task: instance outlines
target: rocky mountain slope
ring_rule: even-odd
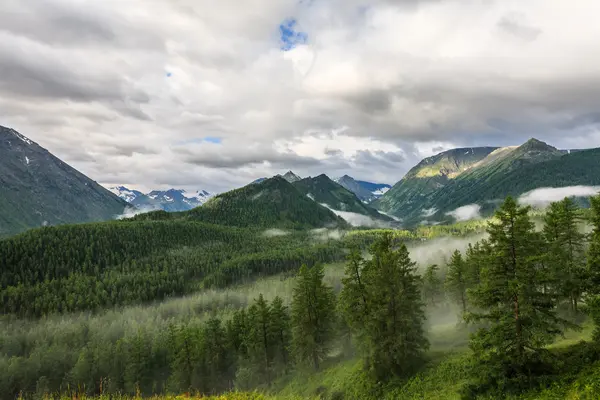
[[[202,205],[210,199],[213,195],[205,190],[201,190],[196,192],[190,193],[180,189],[171,189],[164,191],[155,190],[145,194],[139,191],[129,189],[123,186],[109,188],[113,193],[142,210],[162,210],[171,212],[186,211]]]
[[[12,129],[0,126],[0,237],[20,232],[30,228],[51,225],[107,220],[112,219],[121,214],[129,207],[128,203],[78,171],[71,167],[31,140]]]
[[[357,180],[347,175],[345,175],[335,180],[335,182],[352,192],[363,202],[368,204],[368,203],[381,197],[391,188],[392,185],[375,183]]]

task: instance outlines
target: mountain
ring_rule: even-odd
[[[428,197],[449,183],[461,173],[471,168],[499,149],[495,147],[480,147],[478,148],[460,148],[446,151],[431,157],[424,159],[414,167],[397,183],[386,193],[372,204],[375,208],[403,219],[423,209],[423,204],[428,204]]]
[[[184,190],[172,189],[164,191],[152,191],[146,194],[136,190],[132,190],[122,186],[108,188],[121,198],[141,209],[163,210],[169,212],[186,211],[202,205],[212,197],[213,195],[206,191],[202,190],[193,193],[189,193]]]
[[[269,178],[261,177],[263,178],[259,178],[250,183],[253,184],[260,183],[266,180],[267,179]]]
[[[282,177],[290,183],[293,183],[301,180],[302,178],[291,171],[289,171],[282,176]]]
[[[138,215],[133,220],[153,220],[178,219],[193,220],[217,224],[241,227],[288,228],[347,227],[347,223],[327,208],[316,203],[301,193],[291,184],[281,176],[276,176],[259,183],[250,185],[215,196],[202,206],[189,211],[169,214],[161,211]]]
[[[332,209],[340,211],[361,214],[369,217],[386,221],[392,221],[391,218],[380,213],[374,209],[366,205],[352,192],[332,180],[324,174],[314,177],[308,177],[292,183],[301,193],[318,203],[323,204]]]
[[[124,212],[129,204],[97,183],[68,165],[34,142],[12,129],[0,126],[0,236],[17,233],[33,227],[113,219]]]
[[[575,184],[590,185],[597,181],[600,168],[593,165],[594,152],[586,151],[561,151],[536,139],[531,139],[520,146],[493,148],[454,149],[424,160],[413,169],[374,205],[379,209],[404,219],[407,224],[416,224],[426,220],[439,222],[451,220],[449,213],[461,207],[474,204],[480,207],[482,212],[489,213],[494,209],[497,200],[510,195],[517,196],[535,188],[548,187],[570,186]],[[582,164],[589,167],[587,171],[582,170]],[[554,171],[552,176],[545,171]]]
[[[391,186],[387,184],[381,184],[355,180],[355,179],[347,175],[345,175],[340,178],[334,180],[339,184],[356,195],[362,202],[367,203],[379,198],[389,190]]]

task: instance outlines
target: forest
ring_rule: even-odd
[[[553,204],[540,216],[508,197],[491,220],[460,224],[452,227],[422,227],[412,231],[354,230],[339,236],[330,231],[262,231],[224,227],[190,221],[131,221],[40,229],[0,241],[2,315],[0,334],[0,398],[114,394],[147,396],[185,393],[213,395],[235,391],[259,391],[269,394],[331,399],[358,398],[565,398],[574,385],[583,398],[599,398],[600,385],[600,197],[591,199],[591,211],[583,213],[570,198]],[[482,238],[449,253],[437,262],[424,265],[415,260],[419,243],[449,235]],[[325,376],[344,364],[354,366],[343,383],[320,384],[308,394],[297,386],[311,387],[310,379]],[[422,393],[432,385],[449,385],[457,377],[461,382],[450,397]],[[439,351],[441,340],[451,346],[454,337],[464,338],[467,348],[457,353]],[[554,344],[570,335],[590,331],[589,338],[557,348]],[[436,336],[435,331],[450,318],[452,330]]]

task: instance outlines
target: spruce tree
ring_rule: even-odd
[[[259,380],[270,385],[271,381],[271,368],[274,344],[270,327],[271,309],[261,293],[258,298],[248,310],[248,331],[247,342],[250,365],[253,366]]]
[[[471,293],[470,299],[478,311],[470,313],[468,321],[488,323],[486,327],[482,328],[472,337],[471,346],[479,363],[480,386],[506,393],[512,390],[519,390],[531,383],[536,366],[542,364],[544,347],[552,341],[561,331],[561,321],[556,315],[555,308],[556,302],[551,293],[544,291],[543,287],[551,278],[539,264],[540,253],[543,249],[540,235],[534,231],[534,225],[529,217],[530,207],[519,207],[514,199],[508,197],[495,215],[495,221],[489,224],[488,229],[490,254],[481,272],[481,282]]]
[[[424,353],[429,345],[424,333],[424,324],[425,318],[421,296],[420,278],[416,273],[416,265],[410,258],[406,247],[403,243],[397,250],[393,249],[391,234],[385,234],[371,249],[372,259],[366,262],[363,275],[368,305],[365,314],[361,337],[365,351],[366,365],[378,379],[386,379],[392,376],[405,376],[420,366],[424,358]]]
[[[438,265],[434,264],[427,267],[424,273],[422,278],[423,282],[422,292],[424,300],[427,306],[432,307],[437,307],[442,300],[443,293],[443,289],[442,282],[439,276],[439,269]]]
[[[335,298],[332,288],[323,283],[324,273],[323,266],[318,264],[309,269],[305,264],[300,268],[297,278],[297,283],[293,290],[293,296],[291,316],[292,326],[292,348],[298,363],[311,363],[315,370],[319,369],[321,363],[328,353],[334,336],[335,328]]]
[[[353,332],[359,333],[364,326],[366,318],[368,314],[368,304],[366,288],[363,275],[363,271],[365,262],[358,249],[353,249],[348,256],[345,271],[345,276],[342,280],[342,289],[340,293],[339,306],[340,311],[347,324]]]
[[[287,372],[289,363],[289,352],[291,331],[290,330],[290,319],[288,307],[284,305],[281,297],[277,296],[273,300],[271,304],[271,308],[270,323],[269,327],[273,342],[273,349],[274,365],[283,372]]]
[[[549,208],[544,219],[545,224],[543,233],[547,246],[545,265],[548,265],[549,271],[553,278],[550,290],[554,290],[559,298],[567,301],[571,312],[576,313],[581,295],[584,290],[585,282],[584,235],[580,233],[578,225],[579,220],[577,205],[570,199],[566,197],[563,201],[552,203]]]
[[[452,298],[455,301],[460,305],[462,314],[465,315],[467,311],[467,290],[469,287],[467,264],[463,258],[460,251],[456,250],[453,254],[448,265],[448,271],[446,277],[445,284],[447,292]]]
[[[593,231],[590,238],[590,244],[587,257],[588,263],[587,297],[586,301],[589,306],[591,316],[595,324],[595,328],[593,336],[595,341],[600,342],[600,196],[591,198],[592,218]]]

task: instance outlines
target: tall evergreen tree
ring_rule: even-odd
[[[363,275],[365,262],[358,249],[353,249],[348,256],[345,271],[345,275],[342,279],[342,289],[340,293],[339,306],[340,311],[347,324],[355,334],[360,334],[365,323],[369,312],[368,307],[367,293]]]
[[[273,299],[271,306],[271,312],[269,329],[273,339],[274,364],[285,372],[288,370],[289,359],[290,335],[291,337],[290,326],[290,319],[288,307],[284,305],[282,298],[278,296]]]
[[[370,251],[372,258],[366,262],[356,250],[349,255],[339,307],[358,342],[363,352],[366,367],[379,379],[386,379],[393,375],[404,375],[419,365],[423,360],[423,353],[428,347],[423,328],[425,318],[423,308],[420,279],[416,272],[416,264],[411,261],[406,246],[402,245],[398,250],[393,250],[393,236],[389,233],[385,233],[373,244]]]
[[[324,270],[322,265],[318,264],[309,269],[305,264],[300,268],[297,278],[297,283],[293,290],[293,297],[291,314],[292,328],[292,349],[299,363],[311,363],[316,371],[329,351],[335,333],[335,297],[332,289],[323,282]]]
[[[427,267],[423,275],[422,279],[423,281],[422,292],[424,300],[427,306],[433,307],[437,307],[442,300],[443,294],[443,288],[442,281],[439,276],[439,269],[438,265],[434,264]]]
[[[579,230],[578,224],[579,220],[577,205],[570,198],[565,198],[563,201],[552,203],[544,218],[545,224],[543,231],[544,238],[548,247],[544,263],[549,266],[549,271],[553,276],[552,288],[561,299],[567,300],[570,309],[573,313],[577,312],[579,299],[585,288],[585,274],[586,276],[584,253],[584,236]]]
[[[592,224],[594,228],[590,240],[590,244],[588,252],[588,274],[587,291],[588,295],[587,302],[590,308],[590,312],[595,324],[595,328],[593,336],[595,341],[600,342],[600,196],[591,198],[592,218]]]
[[[448,265],[448,271],[446,277],[445,284],[447,293],[460,305],[462,314],[465,315],[467,311],[467,289],[469,289],[469,277],[467,268],[467,264],[463,258],[460,251],[456,250],[453,254]]]
[[[533,369],[543,361],[541,355],[545,346],[551,342],[557,334],[561,334],[561,321],[556,315],[555,308],[556,302],[551,293],[543,290],[544,285],[552,278],[539,266],[539,255],[542,250],[541,239],[529,217],[530,207],[519,207],[514,199],[508,197],[495,215],[495,221],[488,225],[490,255],[481,272],[481,282],[471,293],[471,300],[478,311],[470,314],[468,320],[487,322],[487,326],[481,329],[472,337],[471,346],[480,365],[478,369],[483,386],[494,388],[505,393],[513,389],[520,389],[531,382]]]
[[[394,252],[391,234],[385,234],[371,249],[372,259],[367,262],[364,274],[369,302],[368,315],[365,325],[367,341],[367,364],[379,379],[385,379],[393,375],[402,376],[412,371],[422,363],[425,350],[430,346],[424,334],[424,324],[425,318],[421,296],[420,278],[416,273],[416,264],[410,259],[408,251],[404,243]]]
[[[271,311],[261,292],[260,296],[249,309],[248,314],[248,329],[247,343],[250,363],[254,368],[258,375],[260,381],[265,382],[270,385],[271,381],[271,372],[274,342],[272,335],[270,325]]]

